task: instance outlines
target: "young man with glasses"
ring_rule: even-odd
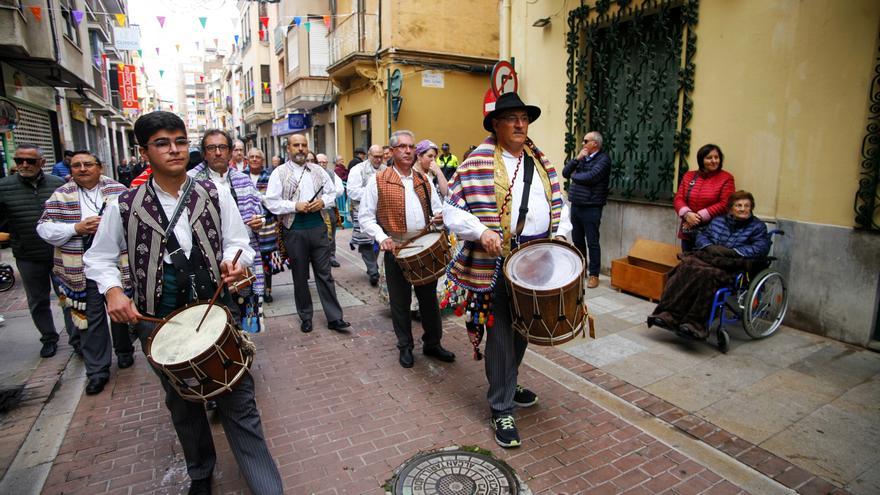
[[[603,137],[599,132],[591,131],[584,136],[581,149],[577,156],[566,164],[562,173],[563,177],[571,180],[568,197],[570,202],[573,227],[572,235],[575,246],[588,261],[588,277],[587,288],[592,289],[599,286],[599,273],[601,261],[600,236],[599,230],[603,208],[606,203],[609,190],[611,163],[610,157],[602,151]]]
[[[80,335],[81,349],[87,376],[86,395],[99,394],[109,380],[113,347],[117,355],[117,364],[120,369],[129,368],[133,363],[133,348],[127,324],[114,322],[108,327],[105,301],[94,281],[86,279],[82,256],[90,246],[107,204],[127,190],[125,186],[102,174],[103,168],[99,160],[88,151],[75,151],[70,159],[71,180],[56,190],[45,204],[45,210],[37,225],[37,232],[44,240],[54,246],[54,274],[64,295],[61,304],[70,309],[73,323]],[[123,280],[123,287],[130,295],[130,275],[125,252],[118,258]]]
[[[444,223],[464,244],[449,270],[449,277],[479,302],[467,327],[474,345],[475,355],[479,357],[478,345],[484,333],[488,332],[485,350],[485,369],[488,385],[487,398],[490,406],[496,442],[504,448],[519,447],[521,441],[513,416],[514,407],[529,407],[537,404],[538,396],[518,383],[518,373],[528,342],[512,325],[512,315],[506,286],[501,269],[504,260],[515,247],[531,240],[568,236],[571,227],[555,169],[528,136],[529,125],[542,114],[538,107],[525,104],[516,93],[505,93],[498,98],[494,110],[485,115],[482,126],[491,133],[459,167],[450,188],[451,196],[443,209]],[[526,205],[524,219],[521,212],[524,201]]]
[[[61,293],[52,276],[53,260],[53,247],[40,238],[36,230],[37,224],[44,210],[44,203],[66,180],[53,175],[46,175],[42,170],[45,160],[40,149],[34,145],[21,143],[16,150],[13,159],[16,165],[17,174],[0,179],[0,224],[6,222],[10,232],[13,255],[24,286],[29,309],[34,324],[41,334],[42,347],[39,356],[46,358],[56,355],[59,335],[55,327],[50,307],[50,287],[54,287],[56,294]],[[73,324],[69,307],[65,308],[63,314],[70,345],[79,353],[79,335]]]
[[[350,208],[353,227],[352,237],[350,243],[354,250],[356,246],[366,266],[366,270],[371,286],[377,286],[380,277],[378,267],[378,254],[374,246],[374,239],[361,228],[358,216],[360,202],[362,201],[367,184],[371,177],[387,168],[385,156],[381,146],[374,144],[369,149],[368,159],[358,164],[350,170],[347,183],[347,192],[351,203]]]
[[[119,200],[108,204],[91,247],[84,257],[87,278],[93,279],[106,298],[109,312],[113,321],[135,323],[144,350],[155,325],[139,319],[141,315],[162,318],[196,299],[209,300],[219,284],[230,284],[243,278],[245,266],[252,265],[255,253],[249,244],[247,229],[228,189],[218,187],[211,181],[199,181],[187,176],[188,141],[184,122],[174,113],[158,111],[140,116],[133,127],[141,155],[152,164],[153,174],[145,184],[120,195]],[[254,394],[254,381],[250,373],[245,373],[231,390],[215,398],[218,413],[232,452],[252,494],[277,494],[283,491],[280,475],[265,441]],[[162,371],[155,369],[166,394],[165,399],[186,460],[187,471],[191,479],[190,494],[211,494],[211,479],[216,459],[211,431],[204,404],[181,399]],[[133,299],[124,294],[117,259],[126,247],[132,272]],[[239,310],[225,290],[218,303],[227,307],[236,319]],[[236,264],[232,262],[239,250],[241,254]]]

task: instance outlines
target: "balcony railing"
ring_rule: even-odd
[[[262,103],[269,104],[273,103],[272,102],[272,97],[271,92],[261,91],[262,97]]]
[[[242,103],[242,107],[243,109],[247,109],[253,106],[254,104],[254,97],[252,96],[243,101]]]
[[[99,67],[92,65],[93,81],[95,93],[105,98],[106,98],[106,94],[104,94],[103,73]]]
[[[341,20],[336,26],[335,30],[329,35],[330,66],[352,54],[359,53],[374,53],[378,48],[378,15],[366,15],[362,12],[357,12]]]

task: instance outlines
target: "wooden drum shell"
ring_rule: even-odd
[[[410,256],[395,256],[396,261],[400,267],[406,280],[415,286],[424,285],[437,280],[445,274],[448,265],[451,261],[452,255],[446,231],[441,231],[437,240],[428,248]],[[406,242],[399,247],[398,253],[402,251],[407,247],[431,232],[426,232]]]

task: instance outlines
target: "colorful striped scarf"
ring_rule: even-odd
[[[82,258],[85,251],[84,236],[74,235],[66,244],[54,248],[53,265],[53,276],[57,281],[62,293],[61,302],[62,306],[71,308],[75,327],[82,329],[87,329],[86,306],[86,280]],[[73,179],[56,190],[45,203],[45,208],[39,222],[51,222],[67,224],[76,224],[82,220],[80,205],[80,187]],[[117,196],[126,191],[125,186],[102,174],[98,182],[103,198],[103,203],[116,200]],[[123,286],[129,295],[131,284],[127,252],[121,252],[119,266],[122,277]]]
[[[510,181],[501,154],[501,147],[497,145],[494,136],[488,136],[459,167],[450,186],[450,196],[448,203],[471,213],[479,219],[481,223],[502,236],[502,257],[493,257],[484,250],[479,241],[464,241],[461,248],[448,268],[448,277],[459,286],[473,292],[487,293],[493,290],[498,276],[503,258],[509,254],[512,236],[510,211],[513,206],[511,199],[501,216],[498,211],[510,187]],[[551,219],[550,232],[552,237],[555,233],[560,220],[563,204],[559,181],[555,168],[529,138],[524,149],[536,162],[536,176],[541,179],[550,205]]]
[[[225,176],[229,185],[230,185],[243,221],[247,223],[250,219],[263,213],[261,198],[256,188],[247,175],[230,168]],[[260,247],[257,235],[250,227],[246,226],[249,236],[249,244],[254,250],[256,255],[252,269],[256,279],[251,288],[257,295],[264,295],[264,272],[260,252]],[[207,165],[203,162],[186,173],[198,180],[212,180]],[[241,293],[246,294],[249,289],[244,289]]]

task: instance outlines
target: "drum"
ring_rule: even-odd
[[[397,250],[396,259],[407,281],[416,286],[423,285],[437,280],[445,273],[447,266],[451,260],[451,252],[445,230],[438,232],[426,232],[406,242]]]
[[[592,336],[592,319],[588,314],[584,298],[584,281],[585,261],[577,249],[562,240],[540,239],[525,243],[513,250],[504,262],[503,271],[508,287],[514,328],[531,343],[546,346],[562,344],[583,333],[585,323],[589,321]]]
[[[176,391],[184,399],[197,402],[206,401],[229,391],[247,370],[252,361],[252,353],[243,351],[243,337],[234,324],[233,317],[225,306],[213,305],[197,333],[196,329],[208,307],[208,303],[193,303],[182,308],[169,315],[162,324],[156,327],[147,340],[146,353],[149,362],[165,374]]]

